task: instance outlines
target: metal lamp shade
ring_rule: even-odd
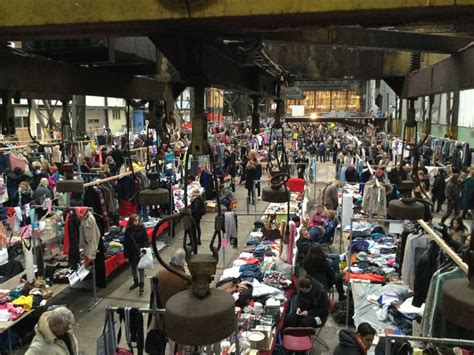
[[[424,217],[425,206],[420,202],[418,202],[406,199],[401,199],[397,200],[393,200],[389,202],[388,209],[388,214],[393,218],[405,220],[412,220],[410,221],[417,220],[425,218]]]
[[[285,186],[281,186],[277,188],[275,188],[271,186],[265,186],[262,190],[262,200],[266,202],[275,203],[282,203],[290,201],[290,192],[283,187]]]
[[[83,180],[65,179],[60,181],[59,181],[56,186],[56,191],[60,193],[83,193],[84,191],[84,184]]]
[[[215,289],[211,289],[209,295],[202,299],[198,298],[192,294],[192,290],[183,291],[170,298],[166,304],[165,322],[167,336],[179,344],[196,346],[213,344],[226,338],[232,334],[235,330],[236,325],[235,310],[235,303],[233,298],[230,293]]]
[[[153,188],[147,188],[139,192],[139,200],[141,205],[150,206],[163,205],[169,203],[169,190],[162,188],[151,189]]]

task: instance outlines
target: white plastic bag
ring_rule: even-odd
[[[143,247],[142,252],[144,251],[145,253],[140,259],[137,268],[140,269],[152,269],[153,267],[153,257],[152,248],[144,248]]]

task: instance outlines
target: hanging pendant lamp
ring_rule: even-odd
[[[415,187],[415,183],[407,180],[400,183],[400,188],[402,196],[400,199],[390,201],[388,207],[388,213],[392,218],[415,221],[424,218],[424,214],[425,208],[422,202],[417,202],[411,195],[412,192]]]
[[[152,246],[156,257],[161,265],[169,271],[182,278],[190,284],[190,288],[175,295],[168,300],[166,304],[165,323],[167,336],[179,344],[196,346],[213,344],[230,336],[235,331],[235,302],[231,294],[221,290],[210,288],[210,284],[213,280],[217,267],[220,244],[220,234],[223,229],[223,219],[216,216],[216,228],[210,246],[211,254],[198,254],[196,242],[195,225],[189,208],[184,208],[179,215],[170,216],[163,219],[155,226],[152,236]],[[172,268],[163,261],[156,247],[157,232],[163,223],[179,218],[183,218],[183,226],[185,230],[185,235],[183,241],[183,247],[186,251],[186,259],[191,276],[186,275]],[[219,238],[218,248],[214,247],[215,239]],[[189,237],[192,247],[186,246]]]
[[[269,186],[263,187],[262,192],[262,201],[273,203],[284,203],[290,201],[290,192],[286,186],[289,176],[285,174],[280,173],[272,177],[271,181]]]
[[[158,183],[159,176],[159,172],[147,172],[147,176],[150,181],[150,186],[142,190],[139,194],[139,201],[141,205],[147,206],[151,206],[164,205],[168,203],[170,199],[169,196],[169,190],[159,187],[159,181]]]
[[[74,179],[74,173],[73,175],[74,168],[74,164],[67,163],[62,166],[62,171],[65,177],[65,179],[59,181],[56,186],[56,191],[60,193],[84,193],[84,181],[82,180]]]

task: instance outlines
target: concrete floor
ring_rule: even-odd
[[[68,289],[54,300],[54,304],[66,305],[74,312],[76,319],[74,330],[79,342],[79,347],[84,355],[91,355],[96,354],[96,341],[102,330],[106,306],[119,306],[148,307],[149,297],[149,284],[146,284],[145,294],[140,296],[137,290],[130,291],[129,287],[132,282],[131,275],[128,268],[124,266],[114,274],[110,280],[107,288],[99,291],[98,295],[101,300],[96,307],[88,312],[88,308],[93,304],[92,292],[88,289]],[[330,317],[321,334],[322,338],[328,343],[330,350],[326,351],[318,343],[313,353],[324,355],[331,354],[338,342],[338,332],[340,328]],[[239,216],[238,230],[239,238],[239,251],[244,248],[246,241],[255,220],[255,216]],[[161,239],[166,242],[167,247],[162,250],[163,260],[168,260],[174,251],[182,245],[182,224],[178,224],[176,236],[173,240],[167,236]],[[215,213],[207,213],[201,222],[203,246],[209,243],[212,236]],[[318,164],[318,172],[317,181],[318,185],[334,179],[334,165],[329,163]],[[222,250],[216,277],[217,280],[224,269],[229,265],[240,252],[229,247],[225,252],[225,266],[223,261]],[[246,213],[246,190],[240,184],[237,188],[237,196],[239,203],[237,213]],[[257,201],[256,209],[258,213],[263,213],[268,203],[261,201]],[[154,270],[147,270],[147,276],[154,275],[159,268],[156,259]],[[311,185],[309,194],[310,202],[313,198],[313,187]],[[24,354],[25,348],[14,352],[16,354]],[[314,208],[314,203],[309,203],[310,208]],[[251,214],[255,211],[252,205]],[[333,249],[338,251],[338,246]]]

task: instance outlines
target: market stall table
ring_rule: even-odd
[[[8,331],[9,349],[9,353],[12,354],[11,333],[11,328],[18,323],[33,313],[37,308],[23,312],[19,317],[14,320],[10,321],[0,321],[0,335]],[[20,284],[21,284],[20,280],[26,274],[20,273],[4,283],[0,284],[0,289],[12,289],[16,288]],[[47,301],[51,300],[62,293],[65,289],[69,288],[69,284],[54,284],[48,288],[52,293],[51,297]]]

